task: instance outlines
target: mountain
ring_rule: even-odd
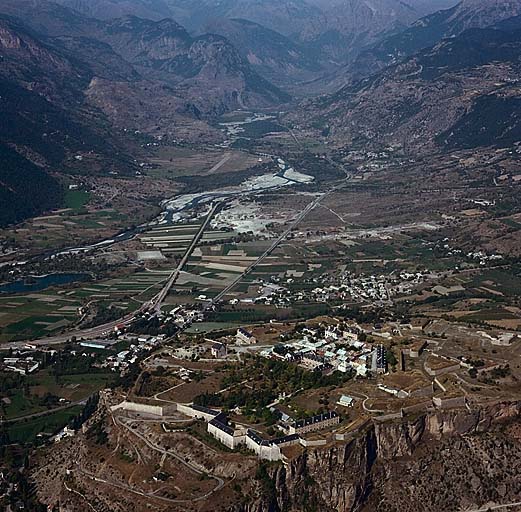
[[[0,4],[0,116],[0,149],[12,165],[5,165],[0,172],[1,199],[17,193],[19,207],[8,212],[1,207],[0,222],[18,221],[23,215],[35,213],[37,203],[42,211],[52,205],[59,206],[60,188],[55,178],[62,172],[95,172],[115,170],[128,173],[133,171],[133,141],[125,138],[124,132],[139,130],[150,134],[192,140],[217,140],[213,130],[204,120],[237,108],[269,107],[288,100],[289,96],[256,73],[245,58],[223,37],[211,34],[193,37],[181,26],[169,18],[157,21],[128,16],[106,22],[87,17],[56,4],[42,0],[6,0]],[[36,190],[23,184],[29,174],[43,185]],[[74,156],[89,154],[90,166],[80,165]],[[12,170],[19,167],[18,175]]]
[[[215,19],[245,19],[265,26],[270,29],[287,36],[297,34],[308,24],[310,20],[320,15],[321,10],[311,5],[305,0],[201,0],[197,1],[191,0],[167,0],[174,18],[192,30],[199,31],[210,22]]]
[[[457,36],[467,29],[491,27],[501,21],[517,16],[521,14],[521,3],[513,0],[463,0],[452,8],[438,11],[415,22],[407,29],[384,39],[374,46],[361,53],[345,75],[352,77],[362,77],[368,75],[415,53],[439,43],[442,39]]]
[[[330,68],[339,64],[352,61],[360,52],[389,35],[399,32],[421,17],[444,7],[452,7],[457,0],[241,0],[160,0],[156,2],[149,0],[59,0],[61,4],[69,6],[84,14],[105,20],[129,14],[158,21],[162,17],[171,17],[195,33],[202,33],[209,26],[212,32],[221,34],[234,42],[238,40],[248,46],[238,48],[257,56],[259,52],[258,38],[269,36],[261,27],[269,30],[279,46],[283,42],[287,43],[286,51],[281,54],[283,58],[282,69],[286,65],[285,54],[293,51],[294,44],[302,45],[309,56],[319,56],[322,68]],[[271,65],[267,76],[271,78],[274,70]],[[267,57],[272,59],[275,54],[270,50]],[[250,26],[244,25],[245,21],[253,22]],[[239,28],[246,33],[237,35]],[[223,24],[223,20],[229,20],[229,25]],[[238,26],[238,20],[242,20],[242,25]],[[266,39],[271,48],[272,43]]]
[[[0,139],[3,143],[8,144],[37,162],[56,164],[62,161],[69,153],[87,149],[109,156],[117,153],[117,143],[109,134],[104,116],[85,102],[83,91],[88,87],[94,73],[89,65],[68,54],[66,50],[49,41],[45,41],[15,21],[0,17],[0,55],[3,65],[0,69],[1,107],[3,121]]]
[[[167,3],[163,0],[57,0],[61,5],[73,9],[86,16],[103,20],[107,20],[132,15],[137,17],[159,21],[172,15]]]
[[[379,147],[391,144],[399,146],[408,151],[420,152],[448,148],[487,146],[505,147],[521,139],[521,101],[519,94],[521,63],[521,25],[510,30],[486,29],[468,29],[458,36],[444,40],[440,43],[353,85],[346,86],[337,92],[303,104],[295,119],[296,123],[327,133],[333,143],[343,146]]]
[[[194,105],[197,110],[205,115],[219,114],[232,109],[270,106],[290,100],[288,95],[258,75],[246,60],[225,38],[208,33],[194,38],[180,25],[170,18],[157,22],[129,16],[108,23],[99,37],[103,39],[120,55],[127,61],[131,63],[146,76],[165,81],[169,85],[178,87],[177,94]]]
[[[317,55],[313,55],[306,47],[293,41],[287,37],[258,23],[243,19],[217,19],[205,26],[204,32],[221,35],[230,41],[233,45],[258,73],[272,82],[284,88],[292,86],[295,81],[305,81],[315,78],[324,70]]]
[[[411,4],[397,0],[332,0],[327,2],[314,0],[315,6],[320,7],[321,14],[308,22],[299,35],[299,40],[321,50],[324,54],[337,61],[351,61],[363,48],[374,43],[390,32],[398,31],[406,27],[424,14],[419,11]]]
[[[59,205],[62,199],[62,189],[58,182],[43,170],[22,156],[5,144],[0,142],[0,204],[8,207],[0,207],[0,226],[21,221],[25,218],[36,215],[41,212]]]
[[[18,221],[26,216],[35,214],[53,206],[58,206],[61,199],[61,188],[57,180],[46,171],[62,164],[74,153],[89,151],[102,157],[108,169],[119,162],[121,150],[102,122],[99,113],[85,105],[80,91],[89,85],[90,71],[88,67],[69,58],[66,52],[40,40],[32,33],[14,21],[0,17],[0,58],[2,62],[0,69],[0,193],[1,203],[10,207],[0,209],[0,224]]]
[[[289,38],[295,42],[305,46],[312,56],[320,54],[321,59],[330,66],[353,60],[359,52],[390,34],[402,30],[419,18],[440,8],[454,5],[456,0],[421,1],[383,0],[203,0],[196,2],[189,0],[168,0],[170,8],[175,13],[175,17],[195,31],[215,19],[242,19],[254,22]]]
[[[263,107],[288,101],[289,96],[256,73],[245,58],[224,38],[209,34],[193,37],[180,25],[171,19],[154,20],[139,18],[132,15],[106,21],[85,17],[79,12],[45,0],[4,0],[0,5],[0,12],[20,18],[36,32],[54,40],[62,38],[61,42],[92,67],[98,65],[100,56],[105,70],[100,77],[111,80],[126,80],[133,67],[141,77],[151,80],[162,80],[170,87],[174,103],[194,103],[190,108],[204,116],[244,107],[248,108]],[[112,74],[112,68],[118,57],[118,71]],[[201,94],[207,90],[211,94]]]

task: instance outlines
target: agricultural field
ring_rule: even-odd
[[[151,159],[154,168],[147,171],[147,175],[156,178],[161,178],[173,180],[182,176],[208,176],[208,175],[243,171],[256,164],[259,159],[242,151],[230,150],[221,150],[214,148],[199,148],[195,149],[188,147],[162,146],[157,149],[157,153]]]
[[[15,296],[0,296],[0,342],[33,339],[37,337],[44,337],[60,331],[74,323],[78,318],[77,308],[82,304],[77,298],[68,296],[65,291],[54,293],[50,292]]]
[[[94,372],[54,376],[47,368],[32,375],[28,376],[23,389],[15,389],[4,393],[7,398],[3,403],[3,413],[6,419],[10,419],[40,413],[64,404],[55,400],[60,398],[68,402],[77,402],[86,398],[95,392],[105,387],[113,377],[112,373]],[[52,403],[46,398],[49,394],[53,396]]]
[[[70,189],[65,192],[64,199],[64,204],[65,208],[70,208],[70,209],[78,211],[88,203],[91,197],[90,193],[86,191],[82,190],[70,190]]]
[[[59,333],[76,324],[80,318],[78,308],[87,304],[94,305],[115,306],[121,314],[135,310],[157,293],[171,272],[172,262],[167,262],[164,268],[142,269],[133,273],[127,273],[114,277],[68,285],[66,289],[60,288],[48,289],[39,293],[33,293],[21,295],[0,295],[0,343],[10,341],[29,340]]]
[[[174,194],[181,188],[172,181],[152,178],[143,175],[133,178],[102,177],[86,176],[82,177],[81,189],[65,190],[63,208],[52,211],[9,228],[0,230],[0,239],[5,239],[18,249],[18,254],[33,254],[51,250],[55,251],[61,248],[79,246],[109,238],[122,230],[151,220],[160,213],[159,201]]]
[[[237,243],[218,243],[218,237],[227,234],[216,231],[208,231],[206,241],[203,236],[203,244],[196,248],[192,254],[184,271],[180,276],[173,290],[175,294],[185,293],[193,295],[201,294],[210,297],[215,296],[227,286],[236,280],[264,251],[269,245],[269,241],[261,241]],[[211,245],[204,243],[212,241]],[[270,261],[269,257],[264,261]]]
[[[139,237],[140,242],[148,249],[154,250],[159,250],[163,253],[184,253],[189,246],[192,240],[200,228],[200,224],[182,224],[180,225],[172,225],[157,227],[146,232]]]
[[[88,241],[97,241],[105,236],[109,236],[122,227],[128,219],[126,215],[113,209],[90,211],[86,210],[82,207],[78,209],[71,208],[54,212],[48,215],[34,218],[17,227],[15,231],[3,231],[4,236],[11,236],[16,244],[25,249],[53,250],[63,247],[70,246]]]
[[[7,428],[7,432],[11,441],[22,443],[34,442],[40,433],[47,434],[55,432],[60,429],[81,412],[83,408],[82,406],[74,406],[69,408],[58,411],[51,414],[22,421],[9,424]]]

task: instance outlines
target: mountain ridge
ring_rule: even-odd
[[[459,36],[443,40],[438,44],[354,84],[345,86],[335,93],[302,104],[299,112],[293,117],[293,121],[307,127],[327,132],[330,140],[338,145],[356,144],[373,148],[392,145],[418,152],[461,147],[494,146],[504,147],[521,138],[520,128],[521,112],[517,103],[521,49],[521,30],[506,31],[491,29],[469,29]],[[504,113],[509,107],[513,109],[505,124],[499,116],[484,116],[485,112],[492,112],[491,98],[496,98],[492,102]],[[472,119],[480,119],[483,124],[472,127]],[[475,131],[489,134],[479,137]]]

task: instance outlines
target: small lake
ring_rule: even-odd
[[[91,279],[91,275],[86,273],[57,273],[43,276],[33,277],[26,279],[21,279],[13,282],[0,285],[0,294],[8,294],[34,292],[40,291],[53,286],[59,286],[81,281],[86,281]]]

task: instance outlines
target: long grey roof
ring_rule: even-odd
[[[293,425],[296,428],[301,428],[310,425],[320,423],[327,420],[340,416],[334,411],[329,411],[329,412],[302,419],[296,421]]]

